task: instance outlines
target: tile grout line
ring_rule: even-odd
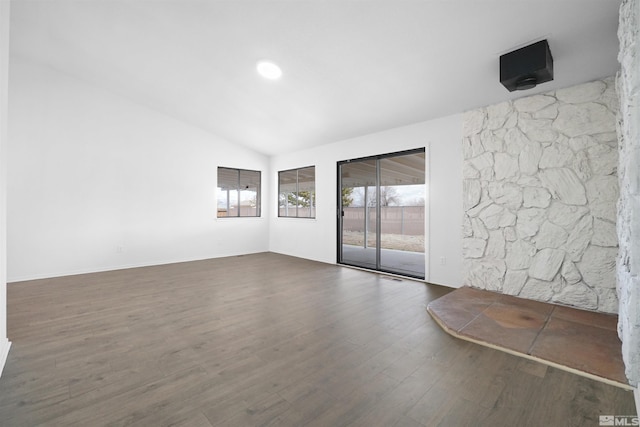
[[[461,333],[463,329],[470,325],[473,322],[482,314],[496,302],[495,300],[488,305],[483,309],[478,312],[475,316],[460,328],[456,332]]]
[[[547,317],[544,324],[537,333],[530,345],[528,349],[526,354],[531,355],[531,353],[537,341],[537,340],[542,332],[547,326],[555,310],[556,306],[552,304],[552,308]]]

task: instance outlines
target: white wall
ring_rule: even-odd
[[[225,141],[201,130],[51,69],[12,56],[10,66],[9,136],[8,201],[8,280],[13,281],[147,265],[268,251],[268,222],[266,218],[216,219],[215,192],[218,166],[239,167],[263,171],[264,188],[269,188],[268,158]]]
[[[336,263],[336,161],[421,147],[427,147],[429,191],[429,281],[456,287],[461,285],[462,152],[461,143],[462,116],[458,115],[368,135],[270,159],[111,93],[49,68],[12,56],[9,105],[10,135],[8,178],[8,280],[14,281],[257,252],[268,250],[331,263]],[[218,165],[263,170],[263,217],[258,219],[216,219],[215,186]],[[320,201],[316,220],[277,218],[277,171],[316,164],[318,197]],[[446,258],[446,265],[439,264],[442,257]]]
[[[9,21],[10,1],[0,1],[0,376],[8,354],[10,343],[7,338],[6,319],[7,315],[6,292],[6,172],[7,135],[8,112],[8,80],[9,58]]]
[[[426,226],[428,243],[428,272],[426,280],[430,282],[455,287],[462,286],[462,224],[462,114],[393,129],[293,153],[271,157],[270,225],[269,240],[271,251],[335,264],[337,255],[337,165],[338,161],[423,147],[427,148],[428,210],[428,222]],[[279,170],[316,165],[316,190],[318,202],[316,219],[277,218],[277,174]],[[441,256],[446,258],[446,265],[440,265]]]

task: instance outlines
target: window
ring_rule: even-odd
[[[315,179],[315,166],[307,167],[279,172],[279,217],[315,218],[316,206]]]
[[[217,202],[217,217],[260,217],[260,201],[261,171],[256,171],[218,167]]]

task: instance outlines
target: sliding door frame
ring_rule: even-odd
[[[429,159],[427,147],[413,149],[357,158],[340,161],[337,162],[337,232],[337,264],[350,266],[364,269],[376,272],[380,272],[409,277],[426,281],[429,276],[428,249],[429,247],[428,241],[429,209],[428,193],[429,177]],[[379,202],[376,203],[376,268],[372,269],[343,261],[343,224],[344,212],[342,204],[342,180],[341,165],[371,160],[376,160],[376,200],[381,201],[381,194],[380,176],[381,172],[380,163],[382,159],[414,154],[424,153],[425,157],[424,185],[425,187],[425,224],[424,259],[425,272],[424,277],[417,275],[411,275],[381,268],[381,232],[380,227],[381,219],[380,212],[381,206]],[[365,222],[368,217],[365,214]]]

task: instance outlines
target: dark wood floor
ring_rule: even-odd
[[[8,328],[12,347],[0,384],[0,425],[5,426],[61,425],[66,426],[134,425],[139,426],[440,426],[598,426],[598,415],[624,415],[636,413],[631,392],[455,338],[442,331],[425,310],[426,304],[450,290],[409,280],[397,281],[371,273],[268,253],[237,257],[8,284]]]

